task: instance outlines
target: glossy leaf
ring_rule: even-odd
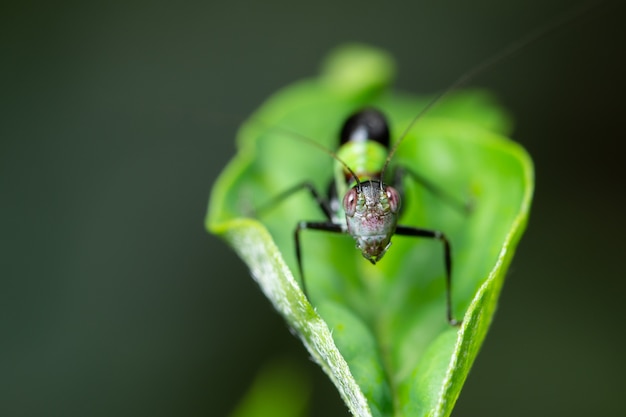
[[[206,224],[208,230],[223,237],[238,252],[267,296],[338,388],[354,416],[449,416],[492,319],[505,273],[526,223],[533,189],[532,161],[521,147],[505,137],[511,127],[508,117],[485,91],[456,92],[434,108],[413,127],[398,150],[394,162],[410,167],[460,200],[472,201],[474,209],[467,215],[407,179],[403,213],[400,223],[443,231],[451,240],[453,251],[453,293],[454,315],[464,321],[460,328],[448,326],[445,317],[443,251],[439,242],[396,236],[385,258],[374,266],[362,258],[350,237],[305,230],[302,241],[305,274],[312,307],[299,289],[292,234],[299,220],[324,220],[323,214],[305,190],[286,200],[255,220],[249,215],[286,189],[308,179],[323,191],[332,178],[334,160],[290,131],[312,139],[333,150],[342,122],[352,112],[365,106],[376,106],[388,115],[396,139],[428,99],[387,91],[394,70],[387,53],[363,46],[348,46],[335,51],[327,61],[325,72],[317,79],[303,81],[277,93],[241,128],[238,138],[239,153],[227,167],[213,189]],[[340,81],[349,73],[366,72],[349,85]]]

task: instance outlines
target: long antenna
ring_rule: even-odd
[[[419,119],[449,94],[480,74],[486,71],[502,61],[514,55],[529,45],[553,33],[586,14],[592,10],[604,5],[607,1],[603,0],[587,3],[579,6],[566,12],[545,24],[528,33],[524,36],[509,44],[497,53],[465,72],[444,90],[440,92],[414,117],[395,143],[391,148],[381,172],[381,180],[389,164],[399,146]]]
[[[328,149],[318,142],[308,137],[297,132],[281,126],[269,126],[258,120],[254,118],[251,118],[252,123],[257,123],[262,125],[269,129],[285,133],[285,134],[313,146],[327,154],[331,157],[337,161],[349,172],[355,180],[357,185],[358,190],[360,191],[362,187],[359,179],[355,172],[349,167],[347,163],[342,160],[336,153]]]

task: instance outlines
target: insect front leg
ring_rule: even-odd
[[[396,229],[396,234],[406,236],[421,237],[438,240],[443,243],[444,249],[444,258],[446,277],[446,309],[447,319],[450,325],[459,326],[462,322],[455,319],[452,314],[451,285],[452,271],[451,250],[451,246],[447,237],[440,231],[398,225]]]
[[[404,177],[408,175],[432,194],[457,210],[465,214],[469,214],[473,208],[473,202],[470,200],[464,202],[460,200],[444,190],[428,179],[407,167],[403,166],[397,166],[393,174],[393,186],[399,191],[401,195],[404,195]]]
[[[344,230],[341,224],[334,223],[329,221],[325,222],[314,222],[300,221],[298,224],[294,232],[294,237],[298,267],[301,279],[302,289],[306,297],[310,300],[308,294],[306,287],[302,263],[300,238],[300,232],[303,230],[317,230],[336,233],[344,233]]]
[[[261,215],[291,196],[301,190],[306,189],[314,199],[328,220],[321,222],[309,222],[303,221],[299,222],[295,230],[294,234],[297,262],[301,280],[302,289],[306,297],[309,298],[305,282],[302,263],[300,239],[300,231],[306,229],[319,230],[338,233],[344,233],[342,226],[332,221],[333,217],[330,201],[317,191],[311,182],[305,181],[286,190],[276,196],[256,210],[256,215]]]

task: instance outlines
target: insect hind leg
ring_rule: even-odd
[[[311,182],[305,181],[285,190],[261,206],[253,212],[254,217],[261,216],[300,190],[307,189],[318,205],[326,217],[329,221],[332,217],[331,209],[328,200],[319,193]]]
[[[472,199],[469,199],[465,202],[452,195],[425,177],[405,166],[397,166],[394,171],[393,176],[393,185],[400,194],[404,196],[404,177],[409,176],[433,195],[463,214],[470,214],[474,207],[474,203]]]

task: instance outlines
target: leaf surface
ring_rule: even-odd
[[[352,112],[366,106],[378,107],[389,117],[393,138],[398,138],[428,99],[387,91],[394,70],[388,54],[372,48],[352,45],[338,49],[328,59],[322,76],[297,83],[271,97],[241,129],[238,136],[239,152],[223,172],[212,191],[206,225],[208,230],[224,238],[245,261],[265,294],[331,379],[355,416],[449,416],[493,318],[504,276],[527,221],[533,189],[533,166],[528,154],[517,144],[506,138],[511,126],[509,118],[495,103],[490,94],[479,90],[458,92],[448,97],[414,125],[399,148],[394,163],[408,166],[459,199],[473,201],[472,213],[462,213],[408,178],[400,224],[438,230],[449,236],[453,251],[453,315],[464,320],[462,327],[452,327],[446,323],[443,249],[437,241],[395,236],[385,258],[375,266],[363,259],[350,237],[314,231],[304,231],[302,240],[303,262],[311,305],[299,288],[293,236],[296,223],[301,220],[322,221],[325,217],[306,190],[292,196],[255,220],[249,214],[287,189],[306,180],[312,182],[322,193],[332,179],[334,160],[296,135],[305,136],[334,151],[341,124]],[[366,73],[350,79],[347,73]]]

